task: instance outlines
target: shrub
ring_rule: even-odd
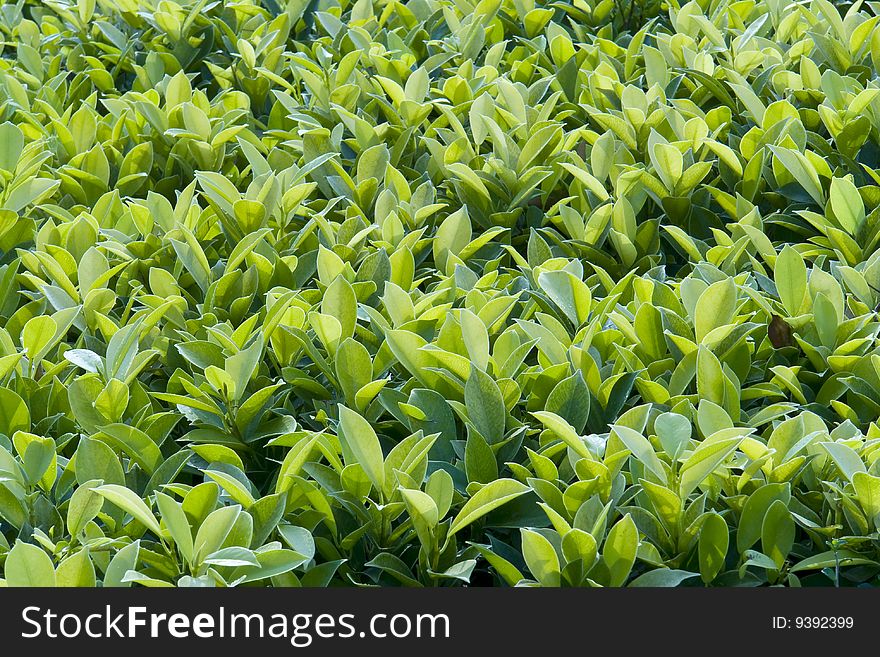
[[[879,29],[870,5],[762,0],[653,3],[505,0],[150,2],[143,0],[21,0],[0,7],[0,291],[0,550],[7,585],[542,585],[546,586],[843,585],[877,582],[880,510],[880,236]]]

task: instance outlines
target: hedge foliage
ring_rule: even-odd
[[[871,4],[836,5],[826,0],[695,0],[686,4],[605,0],[193,0],[20,0],[0,6],[0,551],[6,585],[200,586],[541,585],[545,586],[872,585],[880,572],[880,322],[880,27]]]

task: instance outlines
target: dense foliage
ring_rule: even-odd
[[[880,28],[873,4],[775,0],[618,1],[452,0],[20,0],[0,6],[0,554],[7,585],[199,586],[264,585],[843,585],[876,583],[880,567],[880,322]]]

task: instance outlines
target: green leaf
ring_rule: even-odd
[[[241,504],[243,508],[248,508],[255,503],[255,499],[249,490],[236,478],[224,472],[209,469],[204,471],[206,476],[217,483],[236,503]]]
[[[570,424],[562,418],[554,413],[543,411],[537,411],[532,413],[547,429],[551,431],[564,442],[581,457],[591,459],[592,457],[585,443]]]
[[[91,480],[100,480],[105,483],[121,485],[125,483],[125,477],[122,467],[116,454],[106,443],[93,438],[83,437],[80,442],[76,452],[76,472],[77,482],[82,485]]]
[[[544,587],[558,587],[560,583],[560,564],[555,548],[544,536],[537,532],[526,529],[521,529],[523,556],[529,569],[538,582]]]
[[[512,564],[507,560],[491,551],[491,550],[483,546],[474,544],[473,546],[503,580],[509,586],[514,586],[524,578],[521,572]]]
[[[381,446],[375,432],[369,422],[356,412],[340,404],[339,406],[341,438],[351,451],[358,464],[363,468],[370,480],[378,491],[384,490],[385,478],[384,461]]]
[[[219,550],[208,555],[201,561],[204,564],[223,567],[232,567],[251,566],[260,567],[261,565],[253,551],[242,547],[235,546],[231,546]]]
[[[656,172],[663,182],[669,192],[673,191],[683,172],[683,159],[681,151],[677,147],[664,143],[656,143],[651,152],[651,160],[655,168]]]
[[[864,472],[856,472],[852,477],[852,482],[855,489],[858,501],[860,505],[869,519],[877,527],[880,520],[880,477],[875,476]]]
[[[598,552],[598,546],[595,538],[590,534],[578,528],[572,528],[563,535],[561,545],[563,554],[568,563],[580,562],[581,568],[584,573],[588,572],[595,562]]]
[[[739,433],[740,429],[725,429],[701,443],[685,461],[679,473],[680,478],[679,495],[684,500],[717,469],[728,456],[732,454],[745,437],[740,435],[725,437],[731,433]]]
[[[471,241],[472,231],[470,219],[466,210],[462,209],[451,214],[440,224],[433,242],[433,255],[437,268],[442,272],[446,271],[447,264],[450,254],[457,254]]]
[[[469,432],[465,448],[465,470],[469,482],[488,483],[498,478],[498,468],[495,455],[490,446],[478,432]]]
[[[858,190],[855,185],[849,177],[841,178],[834,177],[831,182],[829,199],[831,207],[835,217],[849,234],[854,236],[858,234],[864,224],[866,217],[865,207]]]
[[[238,400],[243,397],[246,387],[253,377],[259,365],[264,346],[261,336],[251,344],[251,345],[226,359],[225,370],[234,383],[234,400]]]
[[[629,587],[650,587],[655,588],[659,587],[668,588],[676,587],[684,581],[698,576],[697,573],[676,569],[660,568],[645,573],[634,579],[629,585]]]
[[[193,539],[190,525],[182,506],[171,497],[161,492],[156,494],[156,502],[163,521],[174,543],[187,563],[192,564],[193,558]]]
[[[612,425],[612,431],[640,462],[662,482],[666,482],[666,472],[661,461],[657,456],[653,448],[648,440],[638,432],[628,427],[620,425]]]
[[[343,276],[337,276],[324,293],[321,305],[321,312],[336,318],[340,323],[342,340],[353,336],[357,320],[357,298],[351,285]]]
[[[696,306],[694,323],[697,342],[702,342],[707,335],[716,328],[730,324],[734,317],[737,299],[736,287],[732,278],[727,278],[711,285],[701,294]]]
[[[139,559],[140,547],[138,540],[123,547],[114,555],[105,571],[103,582],[103,587],[108,588],[126,588],[130,586],[130,583],[124,579],[127,573],[136,568]]]
[[[31,429],[31,416],[28,407],[20,396],[12,390],[7,388],[0,388],[0,431],[3,435],[12,436],[18,431],[29,432]]]
[[[866,467],[860,456],[851,448],[841,443],[824,442],[819,444],[829,455],[835,464],[848,481],[853,481],[854,474],[866,472]]]
[[[488,332],[484,323],[477,315],[466,309],[461,309],[460,318],[463,340],[472,363],[482,371],[486,371],[489,363],[489,352],[490,342]]]
[[[812,555],[800,561],[792,566],[790,572],[798,572],[859,565],[873,565],[877,562],[865,558],[854,552],[849,550],[830,550]]]
[[[792,174],[799,184],[812,198],[818,205],[824,205],[824,195],[817,171],[808,159],[800,152],[786,148],[768,146],[774,155],[788,172]]]
[[[501,392],[496,382],[487,374],[476,367],[472,367],[469,377],[465,384],[464,396],[469,418],[475,427],[490,445],[502,441],[504,433],[507,414]]]
[[[67,527],[71,537],[78,537],[80,533],[90,521],[96,517],[103,507],[104,498],[92,489],[104,483],[100,479],[83,482],[73,493],[68,504],[67,519]]]
[[[119,423],[104,426],[97,437],[129,455],[147,474],[152,474],[163,461],[161,451],[154,441],[145,433],[137,428]]]
[[[608,570],[609,576],[609,586],[616,587],[622,586],[628,578],[634,564],[638,547],[638,530],[630,514],[627,514],[611,528],[606,539],[602,554],[603,561]]]
[[[56,575],[51,559],[43,550],[34,545],[17,541],[6,557],[4,571],[7,587],[56,587]]]
[[[801,314],[805,302],[807,287],[807,270],[802,256],[790,246],[786,245],[777,258],[774,270],[774,278],[783,306],[791,317]]]
[[[781,500],[776,500],[769,507],[763,521],[761,537],[762,551],[776,563],[777,569],[781,569],[793,545],[795,536],[795,527],[793,518],[785,503]]]
[[[770,506],[778,500],[786,504],[791,500],[790,484],[786,483],[770,483],[760,487],[751,494],[744,504],[737,532],[737,549],[741,554],[753,546],[762,535],[762,528],[766,514]]]
[[[539,274],[538,283],[541,288],[572,323],[576,327],[581,326],[587,319],[591,310],[592,300],[591,292],[588,286],[569,271],[552,271]]]
[[[45,315],[41,315],[28,320],[21,333],[21,343],[31,363],[32,370],[44,358],[54,341],[55,336],[58,331],[58,326],[52,317]]]
[[[20,128],[14,124],[7,121],[0,125],[0,169],[9,172],[13,172],[17,165],[24,146],[24,136]]]
[[[434,545],[434,531],[439,521],[439,514],[436,504],[431,496],[421,491],[401,488],[400,491],[422,545],[429,549]]]
[[[729,528],[723,517],[717,513],[708,513],[704,519],[700,529],[698,548],[700,575],[704,583],[708,585],[712,582],[724,566],[729,544]]]
[[[453,535],[491,511],[530,491],[529,487],[515,480],[503,478],[492,482],[481,488],[466,502],[454,519],[449,530],[449,536]]]
[[[240,505],[221,507],[209,513],[198,529],[193,544],[194,555],[192,560],[196,564],[202,564],[209,555],[219,550],[232,531],[242,511]]]
[[[55,572],[56,586],[63,587],[85,587],[90,588],[96,586],[96,574],[94,565],[90,557],[88,550],[84,548],[78,551],[71,556],[67,557],[60,562]]]
[[[94,491],[129,514],[148,529],[158,536],[162,534],[158,521],[144,501],[132,491],[124,486],[111,484],[94,487]]]

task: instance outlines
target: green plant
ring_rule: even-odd
[[[0,8],[0,552],[6,585],[137,586],[511,585],[518,586],[874,585],[880,573],[880,320],[880,86],[880,30],[870,5],[765,0],[650,3],[415,0],[406,4],[363,1],[20,0]]]

